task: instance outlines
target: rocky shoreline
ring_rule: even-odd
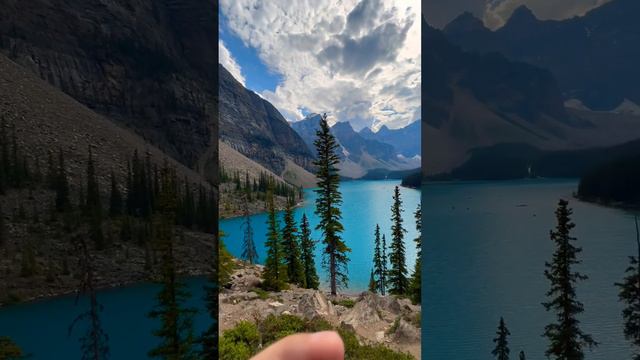
[[[421,333],[420,324],[421,310],[419,305],[413,305],[409,300],[390,296],[382,296],[365,291],[361,294],[332,296],[321,290],[304,289],[293,286],[289,289],[279,292],[267,292],[259,288],[263,267],[259,265],[250,265],[236,260],[236,269],[227,288],[221,290],[219,297],[220,308],[219,329],[221,333],[231,328],[241,321],[245,320],[255,322],[271,314],[277,315],[290,314],[309,319],[320,317],[337,327],[345,327],[353,331],[363,344],[382,344],[396,351],[407,352],[419,360],[421,345]]]

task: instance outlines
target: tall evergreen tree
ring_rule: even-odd
[[[7,360],[18,360],[26,358],[26,355],[22,350],[13,340],[8,337],[0,336],[0,359]]]
[[[638,221],[636,216],[635,220],[637,256],[629,256],[630,264],[626,271],[627,275],[622,283],[615,283],[620,288],[619,299],[626,305],[622,313],[624,321],[624,332],[625,336],[636,347],[636,352],[633,357],[634,360],[640,360],[640,326],[640,236],[640,232],[638,226]]]
[[[584,311],[583,304],[576,299],[575,284],[580,280],[586,280],[587,276],[572,270],[572,266],[580,263],[577,257],[582,249],[572,244],[577,240],[569,234],[575,225],[571,220],[572,211],[568,206],[568,201],[561,199],[555,212],[557,220],[556,230],[550,232],[550,237],[556,248],[551,261],[546,263],[545,276],[550,282],[551,286],[547,294],[549,301],[543,304],[547,311],[554,311],[556,315],[556,322],[546,325],[544,335],[549,339],[549,345],[545,353],[547,357],[560,360],[580,360],[584,358],[583,348],[586,346],[590,349],[597,344],[590,335],[585,334],[579,327],[579,321],[576,316]]]
[[[105,241],[102,226],[102,208],[100,196],[99,184],[98,182],[91,148],[89,148],[89,156],[87,166],[87,189],[85,209],[89,218],[90,235],[97,249],[103,249],[105,246]]]
[[[225,258],[227,254],[220,251],[224,246],[221,238],[225,235],[220,231],[217,236],[213,235],[214,248],[213,261],[210,268],[211,270],[208,286],[205,287],[205,303],[211,322],[209,327],[202,334],[200,340],[201,347],[200,358],[204,360],[215,360],[219,359],[218,337],[219,327],[218,321],[219,307],[219,297],[218,299],[219,290],[223,284],[221,283],[220,278],[221,271],[226,274],[227,270],[226,267],[233,268],[233,263],[231,260],[229,266]]]
[[[71,210],[71,205],[69,197],[69,186],[65,168],[64,155],[61,148],[59,152],[58,163],[58,167],[55,172],[56,176],[55,186],[56,194],[55,202],[56,204],[56,209],[62,212]]]
[[[389,255],[389,259],[391,267],[389,271],[389,275],[388,279],[390,287],[390,293],[396,295],[403,295],[407,293],[409,282],[407,276],[407,272],[404,242],[404,235],[406,231],[403,227],[402,210],[402,202],[400,195],[399,187],[397,185],[394,190],[393,200],[393,204],[391,208],[392,216],[391,215],[392,225],[391,231],[392,235],[391,250]]]
[[[341,234],[344,230],[341,220],[342,216],[340,206],[342,202],[342,198],[339,188],[340,180],[337,167],[340,161],[337,153],[339,146],[329,127],[326,114],[323,114],[320,123],[320,129],[316,131],[316,138],[314,142],[318,156],[314,162],[316,169],[316,177],[318,178],[317,189],[313,190],[317,193],[315,213],[319,216],[319,223],[315,228],[322,231],[324,248],[324,259],[323,263],[329,275],[330,290],[332,295],[336,295],[339,287],[348,286],[347,265],[349,259],[347,255],[351,250],[341,238]]]
[[[409,290],[411,299],[413,303],[419,304],[421,301],[421,279],[422,247],[422,222],[421,205],[419,204],[414,214],[416,223],[417,237],[413,240],[416,244],[417,255],[414,269],[413,274],[410,281]]]
[[[255,264],[258,260],[258,256],[257,251],[255,246],[253,228],[251,222],[251,217],[249,212],[248,197],[246,195],[243,204],[243,218],[244,216],[243,225],[243,247],[242,258],[246,260],[251,264]]]
[[[272,192],[268,190],[267,197],[267,205],[268,213],[267,222],[268,228],[267,237],[265,245],[266,251],[266,257],[263,275],[263,284],[266,289],[271,290],[279,291],[285,288],[288,281],[286,264],[284,262],[284,257],[280,235],[280,231]]]
[[[162,287],[157,296],[157,306],[148,314],[152,318],[161,320],[161,326],[158,330],[154,331],[154,335],[160,338],[160,344],[149,352],[149,356],[168,360],[179,359],[196,359],[196,354],[193,347],[195,340],[193,332],[193,320],[196,310],[184,307],[184,302],[191,296],[185,289],[186,285],[178,278],[173,248],[176,198],[175,174],[172,174],[166,165],[162,172],[161,190],[158,202],[158,212],[155,217],[154,225],[156,236],[156,245],[162,253],[162,266],[161,271]]]
[[[382,274],[384,275],[382,278],[381,284],[381,288],[384,290],[385,294],[388,286],[388,266],[387,262],[388,260],[387,250],[386,235],[382,233],[382,245],[381,247],[382,253],[381,257],[382,261]]]
[[[118,185],[116,175],[112,170],[110,178],[111,185],[110,194],[110,200],[109,215],[112,217],[117,217],[123,214],[123,204],[122,195]]]
[[[311,231],[306,214],[303,214],[301,221],[301,238],[302,260],[304,271],[304,287],[310,289],[318,289],[319,285],[319,279],[316,270],[314,256],[316,242],[311,237]]]
[[[6,129],[6,120],[3,114],[0,126],[0,194],[4,194],[5,191],[8,186],[10,166],[9,158],[9,154],[8,139]]]
[[[282,231],[282,247],[284,254],[284,261],[287,267],[287,275],[290,283],[296,284],[300,286],[304,286],[304,269],[301,260],[301,253],[298,232],[293,213],[293,203],[289,198],[284,215],[284,225]]]
[[[86,295],[89,299],[89,308],[86,312],[81,314],[74,320],[69,328],[69,335],[77,323],[87,320],[88,326],[85,334],[80,338],[82,353],[81,360],[103,360],[109,358],[108,336],[102,326],[100,314],[103,310],[103,306],[98,301],[94,281],[95,271],[93,267],[93,260],[88,250],[84,239],[80,239],[76,245],[81,255],[80,260],[80,267],[83,273],[83,277],[80,290],[76,299],[76,305],[81,295]]]
[[[526,357],[524,351],[520,351],[519,356],[519,360],[526,360]]]
[[[511,334],[507,328],[503,318],[501,316],[498,328],[496,334],[496,338],[492,339],[495,344],[495,347],[492,351],[492,355],[498,360],[508,360],[509,356],[510,350],[508,346],[508,336]]]
[[[377,223],[374,233],[375,238],[374,241],[374,265],[373,274],[376,284],[376,292],[380,293],[381,295],[385,295],[386,290],[384,286],[386,274],[384,269],[386,260],[383,256],[384,249],[381,248],[380,226]]]
[[[91,148],[89,148],[89,156],[87,166],[87,185],[86,204],[83,204],[86,206],[87,212],[91,215],[101,216],[102,210],[100,195],[99,184],[97,178],[93,156]]]

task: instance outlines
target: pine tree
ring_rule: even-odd
[[[376,280],[374,276],[374,272],[372,268],[370,275],[370,278],[368,287],[368,291],[372,293],[377,293],[378,285]]]
[[[6,120],[3,114],[2,119],[0,126],[0,194],[4,194],[8,186],[9,176],[9,167],[10,169],[9,157],[8,140],[6,132]]]
[[[211,322],[210,326],[203,332],[200,338],[201,349],[200,352],[200,358],[204,360],[217,360],[219,357],[218,342],[218,335],[219,325],[218,321],[219,307],[219,300],[218,296],[220,288],[225,285],[220,279],[221,272],[225,278],[230,277],[233,267],[233,260],[227,258],[228,254],[222,241],[224,234],[220,231],[217,236],[213,235],[214,248],[213,261],[211,265],[211,273],[209,279],[209,284],[205,288],[205,303]]]
[[[55,204],[56,202],[56,209],[61,212],[65,212],[71,210],[71,204],[69,198],[69,186],[67,178],[64,160],[64,156],[62,150],[60,150],[58,160],[58,167],[55,173],[56,175],[55,187],[56,193]]]
[[[626,271],[627,275],[622,283],[615,283],[620,288],[619,299],[626,305],[622,313],[624,321],[624,333],[626,338],[636,347],[636,351],[640,350],[640,262],[640,232],[638,226],[637,216],[635,219],[637,256],[629,256],[630,264]],[[640,360],[640,353],[636,352],[633,357],[634,360]]]
[[[597,345],[591,336],[584,333],[579,327],[579,321],[576,316],[584,311],[583,305],[576,298],[575,285],[577,281],[586,279],[588,277],[572,270],[572,266],[581,263],[576,257],[582,249],[571,244],[577,240],[569,232],[576,226],[571,221],[572,210],[568,206],[568,201],[561,199],[555,212],[557,220],[556,230],[550,232],[550,238],[554,243],[556,249],[551,262],[546,263],[545,275],[552,285],[547,293],[550,301],[543,303],[547,311],[556,311],[556,322],[550,324],[545,327],[544,335],[550,342],[545,354],[547,357],[562,360],[580,360],[584,358],[583,347],[591,348]]]
[[[301,238],[302,260],[304,271],[304,287],[310,289],[318,289],[319,285],[319,279],[316,270],[314,256],[316,242],[311,239],[311,231],[306,214],[303,214],[301,222]]]
[[[7,360],[16,360],[25,359],[26,355],[19,346],[8,337],[0,336],[0,359]]]
[[[248,201],[247,196],[245,196],[245,200],[243,203],[243,212],[244,220],[242,225],[244,230],[242,258],[246,260],[251,264],[254,264],[258,262],[258,256],[254,241],[254,235],[249,212]]]
[[[54,160],[53,152],[49,150],[47,160],[47,172],[46,177],[47,187],[52,190],[56,190],[57,188],[58,174],[57,170],[58,168]]]
[[[88,320],[88,325],[86,333],[80,338],[82,353],[81,360],[103,360],[109,358],[108,336],[102,326],[100,314],[103,310],[103,306],[98,301],[94,281],[95,271],[93,267],[93,260],[90,255],[85,241],[81,238],[76,244],[81,255],[80,260],[80,267],[83,273],[83,277],[80,290],[76,299],[76,305],[77,305],[80,295],[85,294],[89,299],[89,309],[85,312],[76,317],[69,328],[69,336],[76,324],[82,321]]]
[[[287,268],[284,262],[284,255],[281,246],[280,231],[272,192],[268,190],[267,197],[267,207],[268,211],[267,224],[268,226],[267,239],[265,243],[266,255],[265,265],[263,275],[263,284],[265,289],[279,291],[285,288],[288,281],[287,272]]]
[[[287,274],[289,282],[300,286],[304,286],[304,269],[301,260],[301,250],[298,236],[298,232],[293,213],[293,203],[288,199],[284,215],[284,225],[282,231],[282,247],[284,254],[284,261],[287,267]]]
[[[382,233],[382,245],[381,247],[382,253],[381,257],[382,261],[382,274],[381,289],[384,290],[385,295],[388,284],[388,273],[387,262],[388,258],[386,250],[387,250],[386,235]]]
[[[381,248],[380,228],[377,223],[374,233],[374,256],[373,263],[374,265],[373,274],[376,284],[376,292],[377,292],[384,296],[386,291],[384,287],[385,279],[386,274],[384,270],[386,259],[382,257],[384,249]]]
[[[491,354],[498,360],[508,360],[509,356],[510,350],[508,346],[508,337],[510,334],[502,317],[501,316],[496,336],[493,340],[494,344],[495,342],[495,347]]]
[[[87,166],[87,188],[86,203],[85,205],[88,212],[93,215],[94,214],[100,216],[102,210],[101,205],[99,185],[96,174],[92,151],[89,147],[89,156]]]
[[[332,295],[336,295],[339,287],[348,287],[347,264],[349,260],[347,255],[351,250],[341,238],[341,234],[344,230],[341,220],[341,208],[342,198],[339,188],[340,181],[337,166],[340,162],[338,154],[339,144],[331,133],[326,114],[323,114],[320,123],[320,129],[316,131],[316,138],[314,142],[317,153],[317,157],[314,163],[318,180],[318,188],[314,190],[317,194],[315,212],[318,216],[320,221],[316,228],[322,232],[324,248],[324,265],[329,275],[330,290]]]
[[[524,351],[520,351],[519,356],[519,360],[526,360],[526,357]]]
[[[421,205],[419,204],[414,214],[416,223],[417,237],[413,240],[416,244],[417,254],[416,261],[412,277],[411,278],[409,288],[410,293],[410,297],[413,303],[417,304],[421,303],[421,279],[422,247],[422,222]]]
[[[110,201],[109,214],[112,218],[120,216],[123,214],[123,204],[122,195],[118,185],[116,175],[112,170],[110,178],[111,183],[110,196]]]
[[[390,293],[396,295],[403,295],[407,293],[408,289],[408,282],[404,243],[404,234],[406,231],[402,225],[403,221],[402,216],[402,202],[400,195],[399,187],[397,185],[394,190],[393,203],[391,210],[392,214],[392,229],[391,227],[392,234],[391,251],[389,255],[389,260],[391,267],[388,278],[390,287]]]
[[[11,178],[13,186],[17,188],[21,187],[23,178],[21,170],[21,163],[19,159],[18,150],[16,129],[13,123],[12,130],[12,137],[11,141],[12,145],[11,158],[10,170]]]
[[[174,232],[173,225],[175,221],[176,197],[175,176],[165,165],[162,176],[161,190],[158,202],[158,212],[155,217],[154,225],[156,234],[156,242],[159,249],[162,253],[162,266],[161,271],[162,287],[156,298],[158,302],[153,311],[149,312],[149,317],[161,320],[161,327],[153,333],[160,339],[160,344],[149,352],[149,356],[165,359],[195,359],[196,355],[193,346],[195,341],[193,331],[193,320],[196,310],[189,308],[184,308],[184,302],[191,296],[185,289],[186,285],[178,278],[175,259],[173,251]]]
[[[89,148],[89,156],[87,166],[87,191],[85,208],[89,218],[90,236],[95,245],[96,249],[103,249],[105,246],[105,241],[102,226],[102,208],[100,196],[99,184],[98,182],[91,148]]]
[[[4,246],[8,238],[7,229],[5,222],[5,219],[3,210],[0,204],[0,247]]]

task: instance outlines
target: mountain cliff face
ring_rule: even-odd
[[[303,168],[309,169],[311,165],[312,154],[305,143],[273,105],[252,91],[243,87],[222,65],[218,65],[219,69],[220,121],[220,139],[245,156],[261,164],[276,174],[281,175],[285,170],[287,158]]]
[[[484,53],[499,52],[511,59],[524,62],[550,70],[558,80],[559,85],[567,99],[579,99],[588,107],[595,110],[612,110],[626,99],[640,104],[640,66],[640,49],[637,45],[640,40],[640,24],[637,20],[637,15],[640,11],[640,2],[633,0],[613,0],[589,12],[583,16],[560,21],[540,20],[527,8],[523,6],[515,10],[511,17],[504,26],[494,31],[485,28],[480,20],[469,14],[463,14],[449,24],[444,30],[448,39],[466,50]]]
[[[0,51],[13,60],[91,109],[124,126],[128,127],[178,160],[213,179],[217,159],[215,90],[217,40],[215,36],[215,2],[210,0],[118,0],[105,2],[100,0],[33,0],[29,1],[3,1],[0,22]]]

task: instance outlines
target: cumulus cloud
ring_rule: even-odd
[[[600,6],[611,0],[564,0],[560,1],[538,0],[488,0],[485,6],[485,10],[483,16],[485,24],[489,27],[494,29],[502,26],[509,18],[515,9],[520,6],[525,5],[530,8],[537,17],[541,19],[553,19],[558,20],[583,15],[590,10]]]
[[[244,86],[246,82],[241,70],[240,66],[233,57],[230,51],[226,47],[223,41],[219,39],[219,63],[225,67],[234,78]]]
[[[220,9],[225,16],[230,30],[248,46],[255,48],[261,60],[272,71],[281,75],[282,80],[273,91],[262,91],[261,96],[273,103],[290,122],[302,119],[302,110],[321,113],[327,112],[338,121],[349,121],[356,130],[368,125],[377,128],[383,124],[393,128],[402,127],[418,119],[420,115],[420,2],[413,0],[317,0],[312,2],[283,0],[220,0]]]

